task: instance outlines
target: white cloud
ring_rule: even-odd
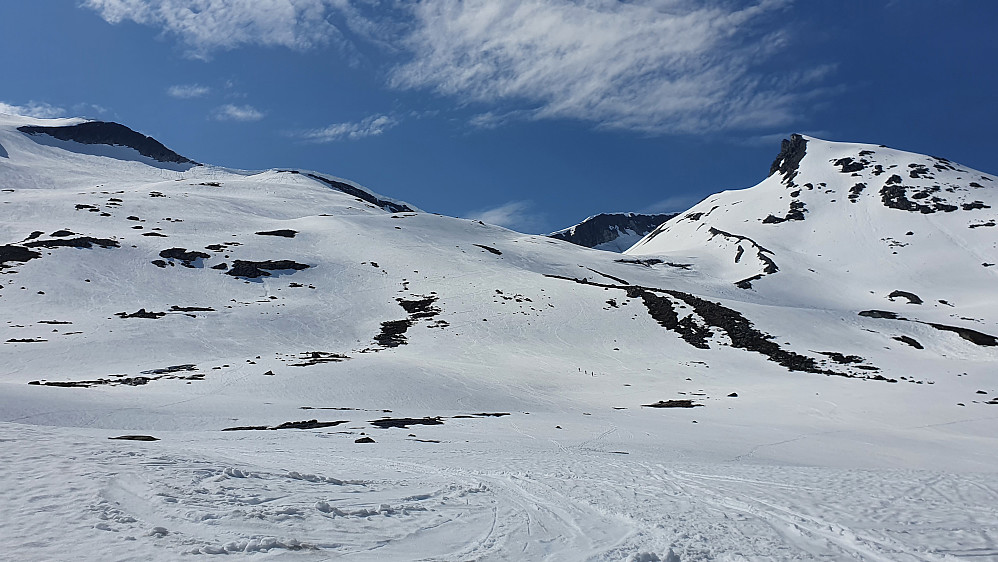
[[[0,113],[30,117],[41,118],[54,118],[66,116],[63,108],[40,102],[31,101],[24,105],[16,105],[0,102]]]
[[[719,2],[693,3],[667,0],[590,0],[582,3],[566,0],[431,0],[412,4],[415,23],[405,42],[414,58],[395,69],[391,79],[395,87],[428,89],[463,100],[489,104],[504,103],[532,108],[532,118],[567,118],[591,121],[601,126],[652,132],[695,132],[745,126],[770,126],[790,121],[794,99],[787,84],[773,83],[751,73],[756,62],[769,58],[785,41],[779,32],[763,36],[759,28],[790,0],[763,0],[738,10]]]
[[[211,90],[209,87],[196,84],[191,84],[187,85],[173,85],[167,89],[167,93],[169,96],[181,99],[189,99],[202,97],[208,94]]]
[[[110,23],[116,24],[126,20],[162,28],[166,33],[178,36],[190,49],[190,55],[204,59],[214,49],[230,49],[246,44],[256,44],[304,49],[342,40],[339,31],[325,19],[329,5],[342,4],[346,0],[86,0],[82,5],[98,12],[101,17]]]
[[[333,124],[323,128],[304,131],[299,136],[305,140],[322,143],[343,140],[354,140],[366,137],[381,135],[387,130],[397,125],[399,120],[387,115],[372,115],[358,122],[349,122]]]
[[[531,212],[532,203],[528,201],[511,201],[493,208],[468,213],[465,218],[473,220],[479,220],[485,223],[522,231],[534,230],[543,223],[543,216]]]
[[[469,122],[475,128],[494,128],[511,120],[570,119],[594,123],[597,127],[645,132],[649,134],[693,133],[779,127],[791,123],[822,91],[813,86],[825,80],[834,67],[821,66],[805,71],[791,68],[775,71],[777,56],[790,47],[781,12],[795,0],[423,0],[416,2],[392,0],[84,0],[84,4],[112,24],[128,20],[162,29],[189,47],[192,55],[206,59],[212,51],[252,44],[303,50],[331,44],[339,46],[349,58],[360,52],[347,38],[365,41],[390,57],[405,56],[404,61],[387,70],[388,84],[398,89],[427,90],[455,100],[460,105],[475,104],[477,113]]]
[[[264,117],[264,113],[250,105],[245,105],[239,106],[231,104],[225,104],[215,109],[213,113],[213,119],[220,121],[240,121],[245,122],[258,121]]]
[[[683,212],[689,209],[701,201],[704,197],[687,194],[671,196],[650,205],[641,211],[643,213],[653,214]]]

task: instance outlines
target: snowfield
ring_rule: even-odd
[[[8,560],[175,560],[225,554],[260,560],[903,560],[998,560],[998,339],[996,211],[992,176],[943,160],[879,147],[796,137],[786,143],[769,178],[751,189],[719,193],[672,219],[621,255],[425,212],[341,179],[302,170],[237,171],[183,162],[145,141],[65,134],[70,140],[18,130],[25,126],[70,127],[83,122],[0,116],[0,451],[0,537]]]

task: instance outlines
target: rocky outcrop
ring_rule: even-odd
[[[199,165],[198,163],[174,152],[153,138],[141,134],[123,125],[112,122],[92,121],[69,126],[48,127],[44,126],[26,126],[18,127],[19,131],[31,135],[45,134],[60,140],[77,142],[83,144],[101,144],[113,146],[124,146],[134,149],[142,155],[160,162],[169,163]]]

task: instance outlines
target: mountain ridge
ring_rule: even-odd
[[[772,174],[755,187],[718,193],[663,223],[622,255],[420,210],[322,174],[295,170],[237,171],[205,165],[173,168],[121,151],[97,155],[76,145],[39,143],[16,127],[56,123],[0,117],[0,211],[0,350],[0,439],[4,444],[1,497],[13,537],[6,550],[20,559],[58,558],[70,540],[79,556],[171,560],[189,554],[345,557],[359,559],[509,559],[673,560],[830,558],[931,559],[938,553],[990,553],[998,429],[998,306],[993,297],[996,238],[991,177],[952,162],[873,146],[800,138],[806,148],[794,167],[793,138]]]

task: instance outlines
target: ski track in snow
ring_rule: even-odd
[[[402,450],[396,459],[337,450],[318,434],[296,434],[293,438],[247,437],[231,443],[214,436],[178,434],[156,444],[106,441],[99,432],[80,430],[71,434],[51,427],[0,424],[4,512],[1,519],[7,559],[61,559],[70,543],[80,559],[109,560],[171,559],[187,554],[256,554],[272,559],[326,560],[346,556],[351,559],[474,560],[624,560],[642,553],[666,553],[671,547],[681,560],[798,560],[935,561],[998,558],[998,492],[990,475],[894,470],[875,471],[730,463],[702,464],[646,462],[593,451],[583,443],[569,453],[557,448],[501,457],[483,449],[449,450],[416,460]]]

